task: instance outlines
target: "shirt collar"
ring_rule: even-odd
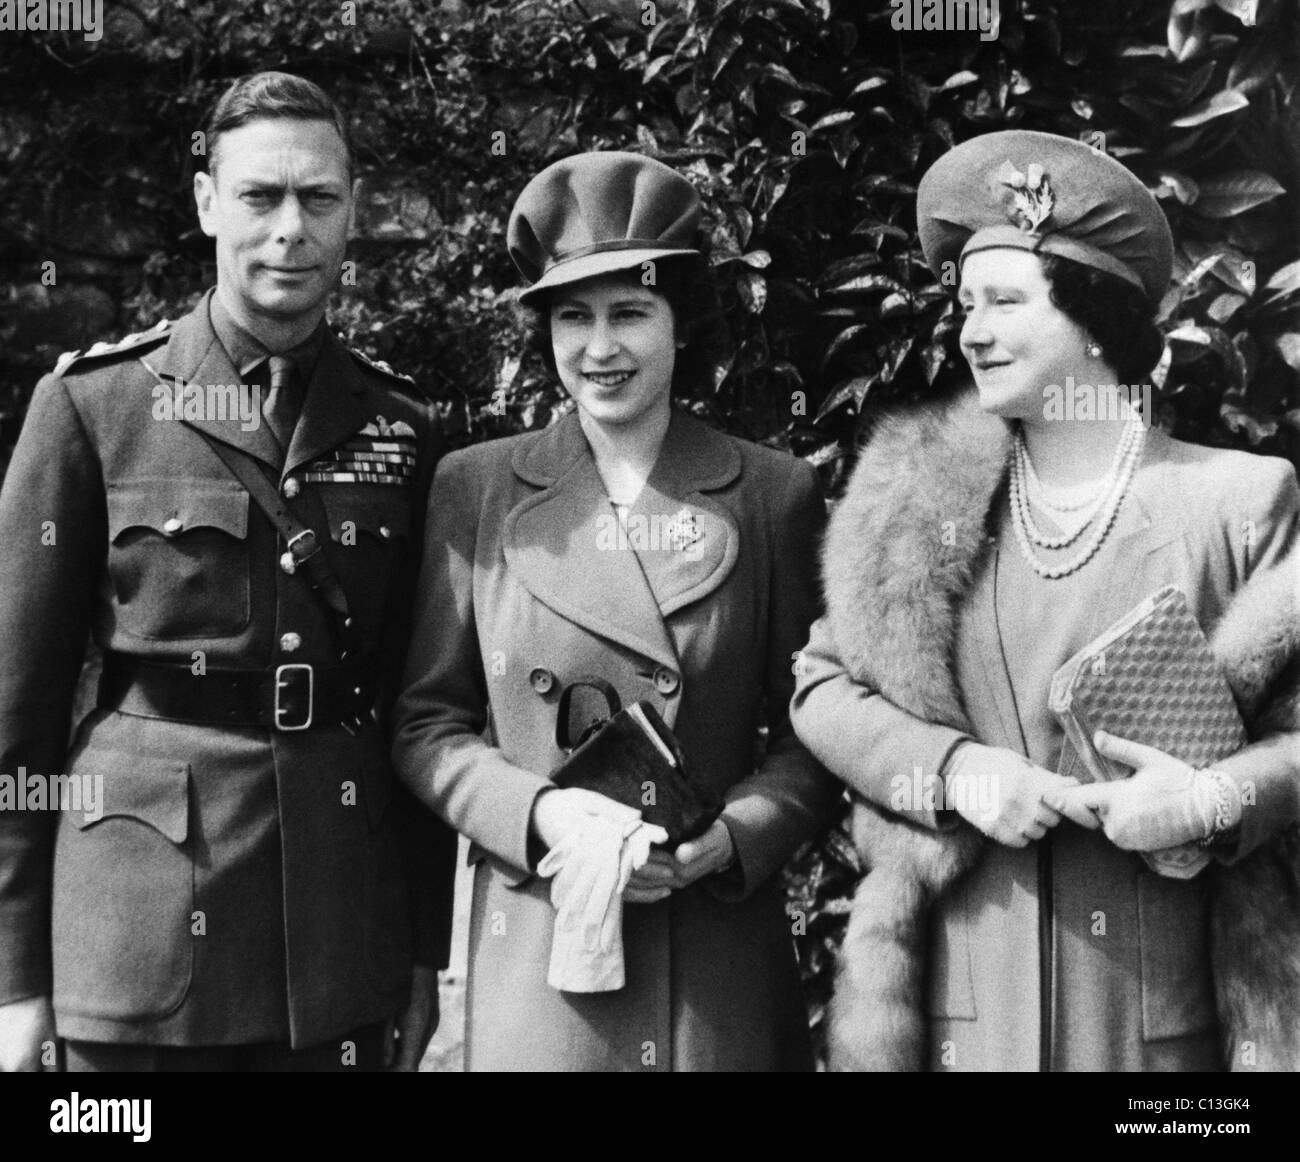
[[[244,377],[271,354],[265,345],[238,324],[223,303],[219,293],[213,293],[209,302],[209,312],[213,329],[240,375]],[[283,353],[294,361],[301,384],[309,383],[324,341],[326,330],[323,318],[308,337],[294,347]]]

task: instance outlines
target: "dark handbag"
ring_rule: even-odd
[[[587,677],[565,686],[557,710],[556,741],[569,755],[551,774],[552,783],[561,788],[575,787],[596,792],[640,811],[645,822],[664,827],[670,848],[703,833],[722,812],[721,797],[695,785],[687,774],[685,758],[678,741],[652,704],[641,700],[623,709],[617,691],[604,679]],[[581,734],[576,745],[570,746],[569,716],[574,691],[584,687],[599,691],[605,698],[608,714],[591,722]]]

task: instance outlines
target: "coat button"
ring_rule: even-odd
[[[530,682],[534,690],[541,695],[545,695],[551,691],[555,682],[554,675],[548,669],[538,667],[531,670],[529,677]]]
[[[300,482],[295,478],[291,477],[286,479],[283,485],[283,492],[286,497],[292,499],[298,495],[301,487]]]
[[[670,696],[678,690],[680,684],[678,675],[668,667],[660,666],[654,672],[653,678],[656,688],[661,695]]]
[[[178,517],[174,516],[167,519],[162,526],[163,533],[167,536],[175,536],[183,529],[183,523]]]
[[[292,632],[287,632],[280,637],[280,647],[283,652],[290,653],[297,651],[302,646],[302,640],[299,634]]]

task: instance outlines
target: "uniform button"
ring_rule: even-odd
[[[301,485],[297,478],[290,477],[283,483],[283,492],[286,497],[291,499],[295,497],[299,494]]]
[[[290,653],[297,651],[302,646],[302,640],[299,634],[292,632],[287,632],[280,637],[280,647],[283,652]]]
[[[165,521],[163,525],[162,530],[166,536],[175,536],[183,529],[183,523],[178,517],[174,516]]]
[[[534,690],[540,695],[544,695],[550,692],[554,685],[555,681],[554,675],[548,670],[540,666],[531,670],[529,677],[530,682]]]
[[[653,678],[656,688],[661,695],[668,696],[674,694],[679,686],[679,676],[669,668],[661,666],[654,671]]]
[[[387,525],[381,525],[379,528],[380,537],[386,540],[392,537],[392,531]]]

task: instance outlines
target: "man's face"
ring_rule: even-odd
[[[345,146],[330,122],[276,118],[254,120],[219,136],[212,174],[196,174],[195,191],[201,228],[216,241],[218,283],[230,307],[250,321],[267,320],[283,326],[322,312],[328,296],[337,285],[353,214],[353,199]]]

